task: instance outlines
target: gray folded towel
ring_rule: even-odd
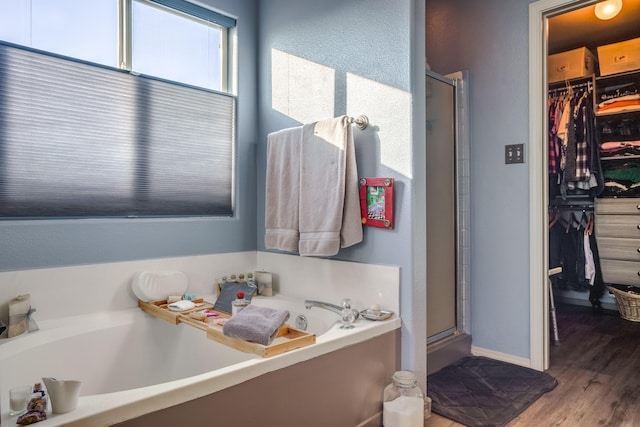
[[[223,334],[228,337],[239,338],[244,340],[258,343],[264,345],[270,345],[277,334],[280,327],[288,320],[290,313],[286,310],[281,310],[258,306],[251,304],[245,308],[226,322],[223,327]]]

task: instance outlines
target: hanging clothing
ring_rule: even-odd
[[[595,237],[593,233],[595,217],[592,212],[587,212],[573,208],[565,208],[561,207],[554,214],[558,219],[550,224],[548,245],[549,261],[549,268],[562,266],[562,273],[550,277],[553,286],[558,289],[569,290],[580,292],[589,292],[589,300],[594,309],[601,310],[600,300],[605,290],[600,267],[599,254]]]
[[[589,300],[595,310],[600,311],[602,310],[600,299],[604,294],[605,290],[605,287],[600,266],[599,257],[599,253],[595,234],[591,233],[589,236],[589,244],[593,255],[595,271],[593,283],[589,290]]]
[[[589,84],[578,89],[567,88],[565,92],[550,91],[548,100],[549,116],[549,196],[558,196],[565,200],[569,195],[582,195],[594,197],[600,194],[604,188],[604,179],[601,172],[599,150],[595,125],[595,116],[592,97],[592,88]]]
[[[585,278],[589,286],[593,286],[595,279],[595,270],[596,270],[594,258],[590,243],[589,234],[585,233],[583,235],[583,240],[585,259]]]

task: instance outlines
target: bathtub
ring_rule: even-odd
[[[254,304],[287,309],[292,313],[288,323],[294,325],[299,314],[306,317],[309,330],[316,334],[316,344],[268,358],[263,358],[238,351],[208,339],[203,331],[186,325],[173,325],[135,308],[118,311],[96,313],[39,322],[40,331],[11,339],[0,340],[0,406],[2,425],[15,425],[15,417],[9,417],[8,391],[11,387],[39,382],[41,377],[81,380],[82,384],[78,409],[65,414],[49,414],[48,420],[36,424],[41,427],[65,425],[76,426],[135,425],[130,423],[156,413],[168,420],[167,409],[205,398],[220,401],[226,390],[270,373],[286,371],[288,367],[307,363],[343,349],[354,351],[358,344],[367,342],[389,333],[399,336],[400,319],[396,316],[383,322],[374,322],[363,319],[357,320],[354,329],[340,329],[337,314],[319,308],[305,309],[302,301],[283,296],[254,298]],[[381,387],[398,363],[397,353],[380,365],[369,348],[361,355],[344,357],[360,359],[339,375],[349,377],[365,359],[371,358],[364,368],[368,370],[361,378],[369,378],[374,368],[376,385]],[[211,415],[222,420],[222,412]],[[359,414],[353,416],[361,418],[371,414]],[[265,401],[267,408],[277,408]],[[263,394],[262,400],[272,398]]]

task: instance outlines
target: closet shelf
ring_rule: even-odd
[[[599,112],[598,111],[594,114],[598,117],[602,117],[620,115],[631,113],[636,113],[640,112],[640,107],[636,107],[638,108],[632,108],[624,110],[625,111]]]

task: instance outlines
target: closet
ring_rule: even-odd
[[[617,44],[640,38],[640,0],[624,0],[622,11],[618,17],[605,21],[595,18],[593,5],[549,18],[548,50],[549,54],[548,120],[549,126],[548,167],[549,233],[548,238],[549,268],[562,267],[562,273],[550,277],[556,300],[566,303],[591,306],[596,313],[606,309],[617,310],[616,303],[605,286],[616,284],[640,286],[640,57],[640,44],[630,50],[634,57],[622,58],[639,62],[636,68],[605,58],[609,53],[601,47],[626,48]],[[581,56],[577,62],[565,58],[568,53]],[[617,56],[626,54],[621,49]],[[564,62],[557,60],[562,54]]]

